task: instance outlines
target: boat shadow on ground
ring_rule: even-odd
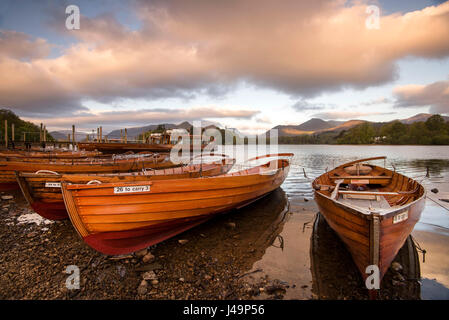
[[[349,252],[333,230],[329,226],[321,214],[317,213],[314,223],[310,250],[312,278],[313,280],[312,291],[319,299],[343,299],[347,300],[360,299],[369,299],[368,291],[362,278],[356,266],[353,261]],[[410,235],[393,261],[399,263],[402,268],[400,271],[394,271],[390,266],[381,283],[379,299],[401,299],[412,300],[421,299],[420,272],[419,256],[415,245]]]

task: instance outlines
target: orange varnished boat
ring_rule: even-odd
[[[144,248],[167,239],[207,220],[217,214],[240,208],[260,198],[279,187],[287,176],[289,169],[289,159],[276,159],[259,166],[244,170],[214,177],[209,177],[151,181],[130,183],[70,184],[70,176],[62,178],[62,189],[64,201],[72,223],[85,242],[95,249],[106,254],[124,254]]]
[[[22,172],[37,172],[41,170],[48,170],[62,174],[66,173],[70,174],[79,173],[103,173],[126,172],[140,170],[147,168],[159,169],[179,166],[171,162],[167,155],[154,155],[130,158],[96,159],[89,161],[82,160],[80,161],[62,161],[56,160],[40,161],[21,161],[17,160],[5,161],[0,161],[0,191],[19,189],[16,179],[15,171]]]
[[[97,151],[30,151],[32,152],[17,150],[2,150],[0,153],[0,158],[7,158],[30,159],[79,159],[97,157],[102,155],[102,153]]]
[[[65,179],[71,183],[76,184],[85,184],[91,181],[98,183],[125,183],[159,180],[191,178],[215,176],[227,173],[235,163],[235,160],[226,157],[217,161],[189,165],[181,167],[162,169],[157,170],[147,169],[135,172],[110,173],[102,174],[80,174],[66,175]],[[36,173],[16,172],[17,181],[27,201],[34,210],[43,217],[52,220],[59,220],[68,218],[61,191],[61,181],[62,175],[57,173],[44,170]]]
[[[425,202],[425,189],[420,183],[399,173],[374,165],[360,163],[372,160],[384,159],[387,157],[375,157],[355,161],[344,164],[316,178],[312,184],[315,191],[315,199],[322,214],[331,228],[335,231],[345,244],[364,279],[372,273],[366,273],[366,268],[371,265],[377,265],[380,273],[380,281],[385,274],[391,263],[420,218]]]
[[[103,142],[79,142],[78,146],[80,150],[93,151],[97,150],[105,153],[121,153],[130,151],[137,152],[141,151],[158,152],[170,152],[173,147],[172,144],[136,143]]]

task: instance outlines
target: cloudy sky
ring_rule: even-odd
[[[50,129],[68,129],[75,123],[78,129],[88,131],[102,125],[104,132],[114,129],[165,122],[176,123],[201,119],[217,122],[253,134],[280,124],[299,124],[313,117],[342,120],[359,119],[381,121],[408,117],[420,112],[449,114],[449,2],[424,0],[367,1],[233,0],[222,1],[200,0],[183,0],[125,1],[111,0],[27,1],[1,0],[0,8],[0,107],[9,108],[25,119],[38,123],[43,122]],[[78,5],[81,15],[79,30],[67,30],[67,5]],[[380,17],[377,23],[373,11],[366,8],[374,5],[380,9]]]

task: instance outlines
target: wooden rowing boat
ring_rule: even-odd
[[[170,152],[174,145],[170,144],[160,144],[138,143],[129,143],[107,142],[79,142],[77,147],[81,150],[92,151],[96,150],[105,153],[121,153],[129,151],[137,152],[141,151],[158,152]]]
[[[391,263],[420,218],[425,202],[425,189],[419,182],[386,168],[363,163],[364,171],[354,175],[354,165],[371,160],[385,159],[387,157],[375,157],[355,161],[344,164],[320,176],[313,181],[312,185],[315,190],[315,199],[320,210],[330,227],[335,231],[345,244],[364,279],[372,273],[366,273],[366,268],[371,265],[378,266],[381,280]]]
[[[313,229],[310,241],[310,267],[312,275],[312,292],[316,295],[318,299],[362,299],[366,297],[366,291],[362,279],[359,279],[359,272],[357,267],[353,262],[350,255],[336,234],[329,226],[321,214],[318,213],[315,218]],[[387,272],[382,283],[382,293],[380,298],[410,300],[420,299],[421,293],[421,285],[418,283],[421,277],[419,257],[416,246],[411,236],[409,236],[395,258],[394,261],[399,263],[402,267],[400,273],[406,280],[399,286],[393,284],[397,272],[390,269]]]
[[[261,165],[248,169],[213,177],[192,178],[169,180],[160,180],[128,183],[70,184],[70,177],[63,176],[61,185],[64,201],[72,223],[80,235],[88,245],[101,252],[114,255],[132,252],[149,246],[174,236],[207,220],[217,214],[240,208],[262,197],[279,187],[287,176],[289,169],[289,159],[278,158]]]
[[[77,159],[97,157],[102,155],[102,153],[97,151],[36,151],[30,151],[32,152],[17,150],[2,150],[0,153],[0,158],[7,158],[30,159]]]
[[[214,176],[227,173],[235,163],[235,159],[225,158],[218,161],[207,163],[196,164],[180,167],[155,170],[150,169],[134,172],[129,172],[98,174],[81,174],[65,175],[66,181],[75,184],[85,184],[91,181],[103,183],[140,182],[159,180],[191,178]],[[62,174],[45,170],[33,173],[21,172],[16,172],[16,178],[25,198],[34,211],[43,217],[52,220],[59,220],[68,218],[61,191],[61,182]]]
[[[22,172],[37,172],[41,170],[48,170],[62,174],[89,173],[103,173],[126,172],[140,170],[147,168],[159,169],[180,166],[170,161],[168,155],[158,155],[129,158],[97,159],[90,161],[27,161],[20,161],[16,160],[10,161],[0,161],[0,191],[19,189],[16,179],[15,171]]]

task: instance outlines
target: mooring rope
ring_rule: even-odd
[[[411,235],[410,234],[411,239],[415,246],[417,250],[423,254],[423,263],[425,263],[425,255],[427,251],[426,250],[421,248],[421,247],[414,237]]]

